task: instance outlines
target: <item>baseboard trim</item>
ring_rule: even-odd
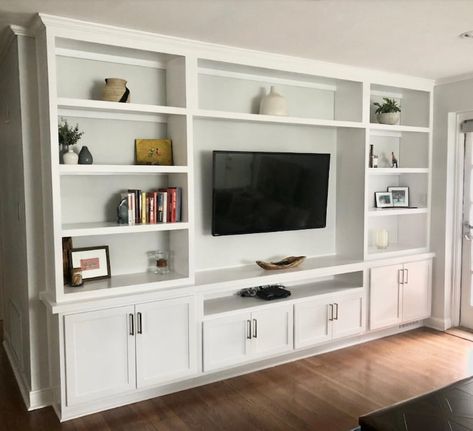
[[[171,384],[154,388],[144,389],[102,400],[95,400],[90,403],[74,406],[64,406],[60,407],[61,412],[58,416],[62,422],[106,410],[172,393],[174,393],[242,375],[291,362],[301,359],[378,339],[412,330],[424,326],[422,321],[391,328],[370,332],[314,347],[301,349],[289,353],[227,369],[204,374],[199,372],[195,377]]]
[[[52,396],[52,389],[48,388],[32,391],[29,388],[26,382],[26,378],[17,365],[14,354],[7,337],[6,336],[2,344],[11,367],[25,406],[28,411],[34,410],[49,406],[52,404],[53,397]]]
[[[441,318],[431,317],[425,321],[425,326],[440,331],[444,331],[452,327],[452,320],[449,318],[443,319]]]
[[[30,406],[29,397],[29,390],[26,384],[26,380],[24,375],[18,367],[16,361],[14,360],[15,356],[11,347],[7,336],[4,336],[3,346],[17,383],[19,389],[26,408],[29,410],[29,404]]]

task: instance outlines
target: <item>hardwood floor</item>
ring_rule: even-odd
[[[321,355],[239,377],[92,415],[60,424],[51,407],[28,413],[25,409],[4,352],[0,348],[0,430],[5,431],[116,431],[168,431],[201,430],[209,431],[284,430],[347,431],[356,426],[360,415],[437,388],[473,374],[473,342],[447,334],[425,329],[418,329],[406,333]]]

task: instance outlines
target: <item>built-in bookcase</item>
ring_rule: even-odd
[[[306,255],[315,259],[331,256],[335,259],[363,260],[429,251],[431,153],[431,87],[425,83],[410,86],[405,78],[398,87],[391,77],[372,82],[373,76],[354,75],[325,67],[309,67],[299,62],[266,61],[259,57],[218,55],[205,49],[195,52],[182,45],[149,36],[117,41],[104,30],[80,40],[75,33],[63,29],[39,41],[48,61],[45,75],[50,83],[46,106],[48,114],[51,176],[55,280],[49,296],[58,301],[74,298],[90,298],[191,284],[197,275],[214,271],[219,274],[229,268],[241,268],[242,274],[257,260],[286,255]],[[327,224],[324,229],[221,237],[211,237],[212,179],[212,154],[214,150],[271,151],[327,153],[331,155]],[[172,186],[182,187],[183,192],[182,222],[148,225],[118,225],[116,211],[121,192],[130,189],[149,191]],[[71,236],[75,247],[110,245],[112,279],[88,282],[84,288],[74,289],[64,285],[62,274],[62,238]],[[94,165],[61,165],[56,131],[58,122],[63,119],[78,126],[85,133],[78,146],[87,145],[94,158]],[[135,166],[134,139],[161,137],[172,138],[174,166]],[[377,209],[374,205],[374,192],[386,190],[388,186],[409,186],[411,208]],[[101,101],[101,95],[106,77],[126,78],[131,94],[130,104]],[[400,124],[391,126],[377,123],[374,104],[384,97],[395,98],[402,108]],[[157,276],[147,271],[147,251],[162,248],[172,251],[172,273],[166,276]],[[262,98],[272,86],[287,100],[288,116],[259,115],[259,105]],[[388,249],[377,249],[372,238],[380,228],[387,230],[390,238]],[[370,144],[380,159],[378,168],[368,167]],[[391,167],[392,152],[397,156],[399,168]]]

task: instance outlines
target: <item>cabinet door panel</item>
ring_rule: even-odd
[[[384,266],[370,269],[370,329],[375,329],[397,325],[400,321],[400,298],[399,271],[403,269],[401,265],[393,265],[389,266]]]
[[[334,299],[334,313],[333,328],[332,332],[333,338],[338,338],[358,334],[364,330],[363,320],[362,295],[352,295],[350,296],[342,297]]]
[[[294,305],[295,321],[295,348],[319,344],[327,341],[331,339],[331,326],[329,320],[330,307],[327,299],[323,300],[318,299],[302,303],[298,303]]]
[[[240,314],[204,321],[203,326],[203,357],[204,371],[208,371],[233,365],[248,360],[248,353],[250,345],[248,322],[252,320],[249,312]]]
[[[136,343],[137,359],[137,386],[140,387],[167,382],[190,374],[195,371],[195,345],[196,331],[194,313],[194,303],[192,297],[185,297],[172,300],[165,300],[136,305],[137,327]]]
[[[67,394],[67,404],[71,405],[134,390],[136,386],[135,373],[135,336],[130,334],[131,330],[130,317],[134,312],[134,306],[123,307],[69,315],[64,317]]]
[[[402,316],[403,321],[409,321],[427,318],[431,313],[431,284],[430,280],[431,266],[431,260],[426,261],[412,262],[404,265],[404,269],[407,270],[405,280],[403,287]]]
[[[293,350],[293,305],[284,305],[263,310],[252,313],[253,334],[252,347],[252,355],[257,356],[266,356]]]

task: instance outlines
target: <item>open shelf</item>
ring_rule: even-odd
[[[64,224],[62,227],[62,237],[69,237],[88,236],[117,234],[136,233],[144,232],[167,231],[188,229],[189,224],[185,222],[173,223],[144,224],[126,225],[122,225],[112,222],[90,222],[88,223],[76,223]]]
[[[424,133],[428,133],[432,130],[428,127],[407,126],[401,125],[389,125],[376,123],[372,123],[369,127],[371,131],[381,131],[404,132],[411,132]]]
[[[345,291],[363,291],[362,283],[351,282],[337,279],[333,279],[299,285],[286,287],[291,291],[291,296],[273,301],[267,301],[263,300],[258,297],[242,297],[237,294],[220,298],[211,299],[204,301],[204,316],[211,316],[236,311],[241,311],[250,310],[255,307],[278,305],[282,303],[295,303],[306,299],[312,297],[335,294]]]
[[[187,173],[188,169],[187,166],[179,166],[135,165],[60,165],[59,168],[60,175],[64,176],[97,175],[139,175],[164,174]]]
[[[63,113],[62,115],[76,116],[79,117],[85,113],[90,117],[104,118],[104,113],[113,114],[121,113],[132,114],[158,114],[181,115],[185,115],[187,111],[183,108],[166,106],[151,105],[131,103],[123,103],[95,100],[71,98],[58,98],[58,107],[59,111],[64,110],[68,110],[68,113]]]
[[[381,217],[386,216],[403,215],[422,214],[426,214],[429,210],[426,208],[396,208],[371,208],[368,212],[368,217]]]
[[[196,273],[195,285],[205,291],[219,290],[229,288],[242,288],[275,283],[280,283],[295,282],[299,280],[305,280],[309,278],[329,276],[362,270],[363,264],[363,260],[353,259],[334,255],[332,256],[327,256],[307,258],[299,267],[285,270],[267,271],[254,264],[222,269],[201,271]]]
[[[149,272],[138,273],[119,275],[113,276],[109,278],[97,280],[85,280],[83,287],[76,287],[64,286],[64,293],[68,300],[76,300],[85,297],[102,297],[112,295],[116,295],[120,293],[132,293],[141,290],[149,290],[161,288],[167,288],[182,285],[189,281],[188,277],[184,275],[175,272],[171,272],[167,274],[156,274]]]
[[[367,168],[368,175],[391,175],[412,174],[425,174],[429,173],[429,168]]]
[[[362,128],[365,126],[361,123],[352,121],[340,121],[334,120],[314,119],[299,117],[284,116],[264,115],[248,113],[227,112],[221,111],[197,110],[194,116],[197,118],[203,118],[250,122],[265,123],[271,123],[293,125],[301,125],[325,127]]]

